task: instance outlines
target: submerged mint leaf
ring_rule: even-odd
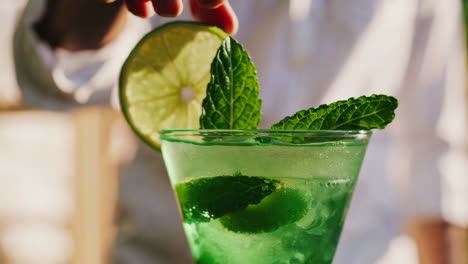
[[[202,104],[202,114],[200,118],[200,127],[203,129],[256,129],[260,121],[261,115],[261,100],[259,97],[259,87],[256,70],[247,52],[243,49],[241,45],[232,38],[228,36],[219,49],[211,65],[211,79],[207,87],[207,95]]]
[[[186,182],[176,184],[175,189],[179,203],[181,207],[184,220],[185,223],[202,222],[209,222],[209,221],[230,213],[245,209],[247,206],[259,203],[264,198],[281,187],[281,183],[277,180],[267,178],[244,176],[237,174],[234,176],[224,176],[196,179]]]
[[[336,102],[328,105],[322,105],[317,108],[312,108],[300,111],[293,115],[284,119],[278,123],[272,126],[272,129],[279,130],[356,130],[383,129],[395,118],[395,110],[398,106],[398,100],[392,96],[380,95],[373,95],[368,97],[364,96]]]
[[[248,233],[253,233],[272,232],[285,225],[294,223],[303,217],[307,211],[307,202],[303,194],[301,194],[298,190],[287,188],[283,188],[266,197],[258,204],[250,205],[243,210],[227,214],[223,217],[219,218],[224,227],[233,232]]]

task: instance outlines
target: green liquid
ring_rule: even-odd
[[[243,175],[273,179],[281,182],[282,187],[265,198],[258,205],[250,205],[246,209],[205,222],[184,222],[184,228],[196,264],[242,264],[246,263],[265,264],[299,263],[328,264],[332,262],[363,158],[367,144],[313,144],[300,147],[270,144],[266,145],[261,144],[237,146],[192,144],[180,142],[163,142],[162,148],[172,185],[188,182],[195,179],[234,175],[239,172]]]
[[[258,264],[285,263],[331,263],[334,255],[344,221],[346,210],[351,199],[353,187],[352,182],[332,182],[312,180],[302,180],[282,178],[281,180],[290,188],[299,192],[307,202],[306,208],[297,208],[297,211],[306,210],[306,214],[295,222],[284,225],[271,232],[249,233],[234,232],[229,230],[222,224],[220,219],[213,220],[207,223],[201,223],[183,224],[185,229],[194,258],[197,264],[238,263],[254,263]],[[291,210],[287,210],[286,214],[290,214]]]

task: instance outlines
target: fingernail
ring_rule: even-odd
[[[198,0],[198,3],[202,6],[206,8],[216,8],[222,5],[225,1],[226,0]]]

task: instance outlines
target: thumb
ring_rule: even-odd
[[[221,5],[215,8],[207,8],[201,5],[199,0],[190,0],[190,8],[193,16],[195,20],[204,23],[220,27],[222,29],[229,34],[235,34],[238,29],[238,20],[236,15],[233,10],[228,1],[224,1]]]

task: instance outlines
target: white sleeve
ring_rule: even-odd
[[[442,218],[454,224],[468,227],[468,113],[466,77],[466,58],[464,29],[460,1],[452,0],[448,1],[434,1],[432,9],[421,8],[416,24],[412,58],[408,67],[403,88],[398,96],[401,102],[397,115],[398,121],[397,133],[398,159],[400,164],[395,164],[394,174],[398,180],[398,185],[403,192],[403,203],[406,208],[406,213],[411,217]]]
[[[468,91],[466,75],[467,70],[466,65],[466,44],[464,19],[459,18],[459,26],[454,39],[447,66],[447,80],[445,84],[444,106],[438,126],[439,133],[443,135],[448,145],[448,150],[441,160],[440,169],[444,175],[441,182],[442,188],[442,212],[446,219],[461,226],[468,227],[468,101]]]
[[[150,24],[145,20],[129,15],[127,25],[118,38],[99,50],[90,50],[75,52],[71,52],[61,49],[52,50],[48,45],[40,40],[32,28],[33,24],[40,18],[45,0],[34,0],[29,2],[19,21],[15,34],[14,43],[15,62],[17,71],[17,78],[20,84],[23,101],[26,106],[50,109],[62,109],[71,105],[94,104],[107,104],[117,102],[115,90],[120,68],[124,60],[141,36],[150,29]]]
[[[0,58],[1,56],[0,64],[0,68],[2,72],[0,75],[0,110],[11,107],[14,107],[18,105],[20,100],[20,95],[15,78],[13,58],[11,50],[13,49],[13,45],[12,41],[15,24],[18,15],[24,6],[24,0],[19,0],[17,1],[0,1]]]

